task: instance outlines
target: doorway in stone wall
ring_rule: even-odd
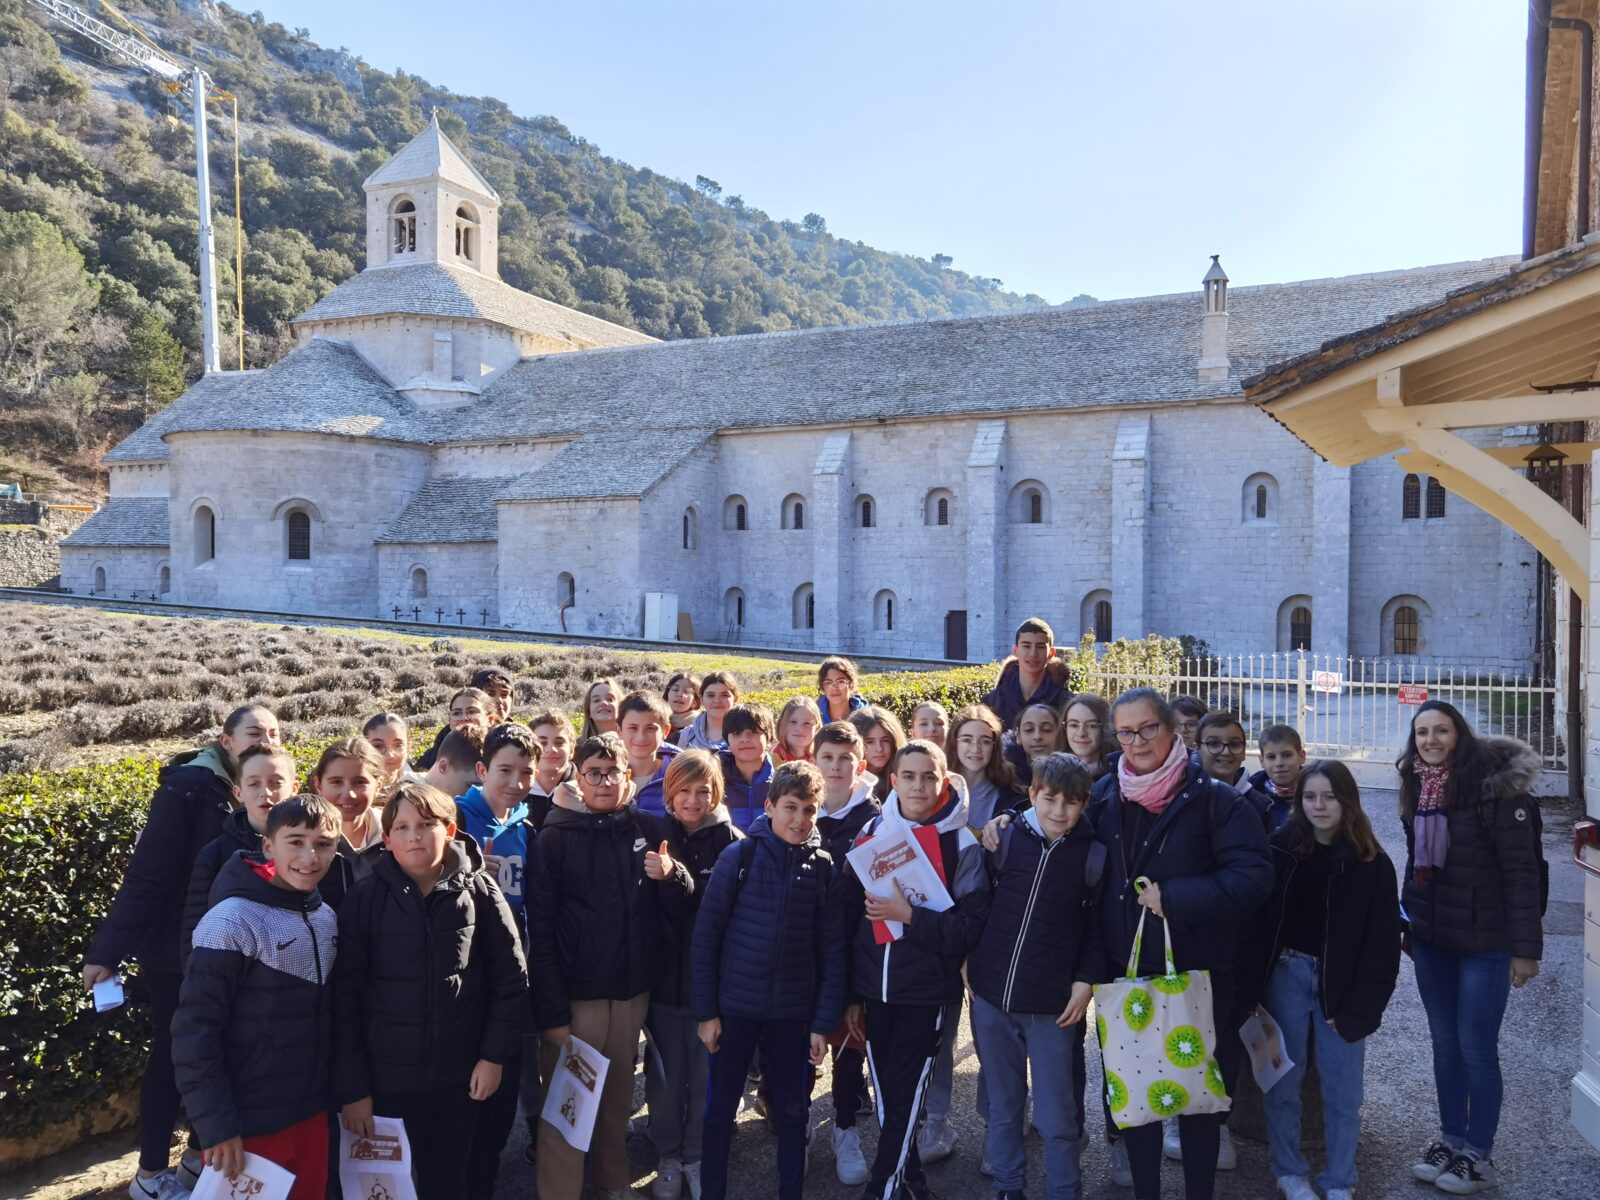
[[[945,620],[945,659],[955,661],[965,661],[967,657],[967,612],[963,610],[952,610],[947,613]]]

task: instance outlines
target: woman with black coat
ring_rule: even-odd
[[[1300,1099],[1309,1028],[1313,1035],[1323,1098],[1327,1168],[1317,1181],[1328,1200],[1351,1200],[1356,1182],[1356,1153],[1360,1132],[1365,1038],[1377,1030],[1398,978],[1401,922],[1394,866],[1374,838],[1354,779],[1342,762],[1315,761],[1302,773],[1289,820],[1270,839],[1276,875],[1273,893],[1256,926],[1266,1008],[1283,1031],[1286,1054],[1297,1065],[1265,1095],[1265,1112],[1274,1174],[1285,1200],[1316,1200],[1300,1145]]]
[[[1401,818],[1406,832],[1408,860],[1401,894],[1418,987],[1430,1025],[1442,1133],[1413,1167],[1413,1176],[1450,1194],[1469,1195],[1495,1186],[1496,1174],[1491,1156],[1504,1093],[1498,1054],[1499,1030],[1511,987],[1521,987],[1537,975],[1541,956],[1544,880],[1538,804],[1528,793],[1539,766],[1538,755],[1524,743],[1505,737],[1475,737],[1461,713],[1448,703],[1433,700],[1418,708],[1404,752],[1398,762]]]

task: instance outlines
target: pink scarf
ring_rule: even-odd
[[[1118,780],[1121,796],[1158,816],[1165,810],[1179,791],[1185,778],[1189,764],[1189,753],[1183,739],[1175,737],[1169,755],[1163,764],[1149,774],[1137,775],[1132,771],[1128,756],[1125,752],[1118,761]]]
[[[1425,883],[1434,871],[1443,867],[1449,850],[1448,819],[1444,806],[1445,790],[1451,774],[1449,764],[1430,765],[1418,760],[1412,765],[1419,784],[1419,798],[1413,821],[1414,838],[1413,865],[1417,883]]]

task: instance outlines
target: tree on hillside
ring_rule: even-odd
[[[147,407],[159,407],[176,398],[184,390],[186,360],[183,348],[154,313],[147,310],[138,315],[129,327],[124,370],[129,381],[142,389]]]
[[[802,222],[802,227],[807,233],[816,234],[826,233],[827,229],[826,220],[819,214],[812,212],[805,215]]]
[[[75,324],[92,308],[99,288],[85,270],[83,256],[40,216],[30,212],[0,213],[0,384],[12,385],[24,394],[31,394],[49,365],[50,350],[71,337]]]

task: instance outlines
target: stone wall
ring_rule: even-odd
[[[379,580],[379,617],[392,620],[396,606],[401,609],[400,620],[436,621],[438,608],[445,608],[444,625],[458,624],[457,610],[466,609],[465,627],[483,627],[483,610],[488,610],[487,625],[499,627],[498,556],[494,542],[433,544],[380,544],[377,549]],[[414,617],[413,609],[421,609],[420,617]]]
[[[56,545],[58,535],[42,527],[0,531],[0,587],[31,587],[50,582],[61,573],[60,555]]]

